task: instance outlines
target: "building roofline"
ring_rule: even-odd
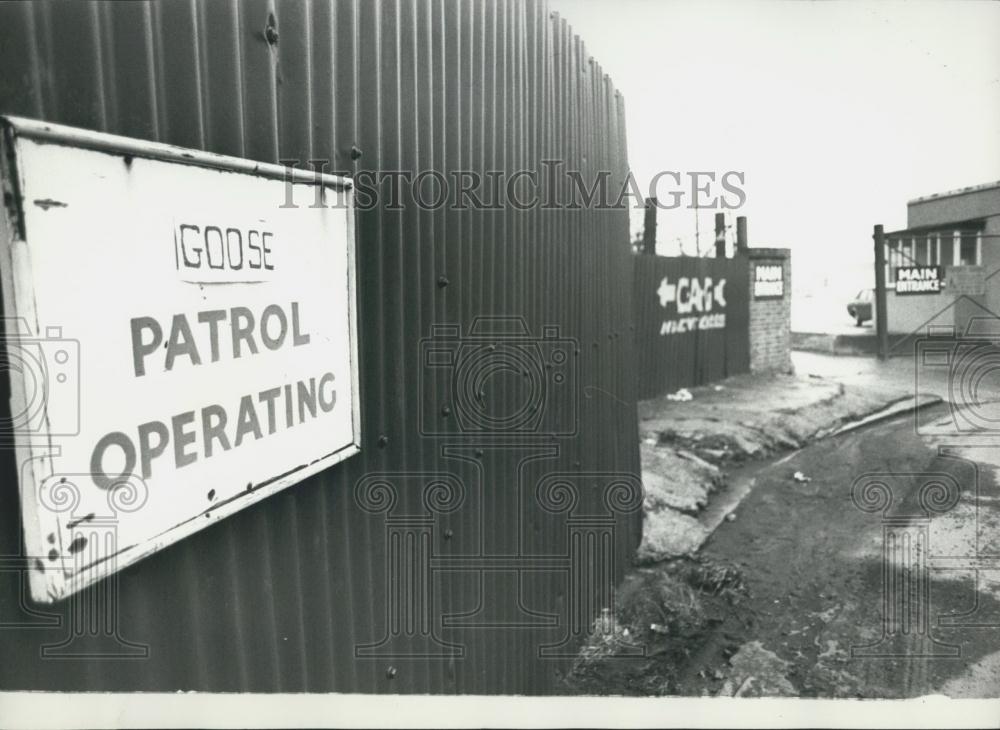
[[[908,206],[913,204],[971,193],[998,188],[1000,188],[1000,180],[932,194],[911,199],[906,202]]]
[[[909,227],[883,233],[887,237],[896,237],[910,235],[918,235],[930,233],[949,233],[957,230],[967,234],[976,233],[982,235],[985,231],[984,218],[955,221],[948,221]]]

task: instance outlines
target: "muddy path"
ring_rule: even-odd
[[[1000,499],[996,478],[997,449],[942,447],[943,441],[916,433],[911,415],[822,440],[777,459],[748,463],[729,471],[729,489],[752,488],[729,518],[722,521],[696,556],[638,568],[627,578],[619,598],[617,634],[595,648],[595,657],[617,641],[644,646],[644,656],[583,662],[576,691],[621,694],[901,698],[945,692],[951,696],[996,697],[1000,692]],[[854,485],[882,484],[892,503],[880,505],[876,489],[862,490]],[[937,415],[947,416],[946,406],[937,406]],[[799,471],[808,481],[792,478]]]
[[[939,444],[918,435],[907,417],[821,441],[763,466],[749,466],[733,476],[735,484],[752,474],[756,484],[735,513],[735,520],[723,522],[700,551],[705,559],[732,562],[741,568],[748,595],[737,612],[716,629],[721,639],[707,644],[682,670],[674,690],[679,694],[716,693],[733,674],[728,656],[734,645],[755,641],[785,662],[783,674],[798,695],[826,697],[908,697],[961,687],[965,695],[992,696],[1000,695],[1000,677],[988,670],[995,662],[982,662],[1000,650],[1000,605],[988,572],[967,568],[996,533],[997,487],[992,467],[961,456],[963,449],[939,451]],[[889,536],[913,532],[921,522],[920,489],[948,474],[961,491],[956,504],[943,512],[927,512],[927,602],[916,595],[925,586],[917,580],[915,554],[911,554],[911,571],[902,573],[889,567],[890,576],[906,575],[910,582],[885,585],[885,520],[908,517],[906,526],[889,526]],[[852,486],[867,475],[877,475],[894,492],[889,512],[864,512],[852,495]],[[795,471],[808,476],[808,483],[791,478]]]

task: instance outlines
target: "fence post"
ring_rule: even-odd
[[[737,231],[736,232],[736,241],[737,253],[745,253],[748,247],[747,228],[747,220],[746,216],[738,216],[736,220]]]
[[[874,226],[875,270],[875,318],[878,354],[879,360],[885,360],[888,356],[887,307],[885,273],[886,267],[884,227],[880,224]]]
[[[655,255],[656,251],[656,197],[645,199],[644,223],[642,249],[642,254]]]
[[[725,214],[721,212],[715,213],[715,254],[717,258],[726,258],[725,226]]]

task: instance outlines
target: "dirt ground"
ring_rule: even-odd
[[[912,417],[893,420],[828,438],[791,453],[738,467],[730,474],[729,484],[754,479],[754,487],[733,515],[714,531],[695,558],[680,558],[637,570],[624,585],[618,610],[611,631],[597,632],[569,678],[576,691],[615,694],[775,696],[896,698],[943,692],[953,696],[997,696],[1000,692],[1000,606],[997,581],[1000,559],[972,569],[976,556],[1000,553],[1000,505],[994,465],[975,462],[975,449],[940,450],[941,442],[916,433]],[[962,486],[958,504],[931,515],[926,546],[918,546],[928,557],[927,634],[920,634],[916,577],[907,572],[911,600],[906,631],[889,627],[887,641],[878,643],[886,629],[882,619],[899,604],[885,600],[883,543],[883,513],[862,511],[852,498],[852,486],[863,474],[892,473],[893,506],[889,516],[919,515],[918,493],[930,476]],[[644,657],[620,658],[623,646],[643,647]],[[865,647],[877,644],[882,657],[862,656]],[[930,415],[945,418],[948,406],[940,404]],[[791,477],[797,470],[811,480],[797,481]],[[644,597],[636,611],[635,593]]]
[[[759,463],[773,455],[786,453],[848,424],[870,416],[896,404],[912,403],[913,397],[903,388],[872,383],[847,386],[833,378],[775,373],[735,376],[717,384],[690,389],[687,399],[678,401],[675,394],[641,402],[639,406],[643,484],[646,493],[643,538],[637,557],[643,562],[655,562],[692,553],[698,549],[723,516],[743,497],[741,493],[720,494],[720,487],[727,482],[733,468],[747,461]]]

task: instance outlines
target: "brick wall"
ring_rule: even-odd
[[[792,367],[790,340],[791,314],[791,257],[789,249],[763,248],[750,248],[744,255],[748,256],[749,298],[749,328],[750,372],[781,371],[790,371]],[[765,298],[755,297],[755,278],[758,266],[778,266],[782,268],[783,293],[781,297]]]

